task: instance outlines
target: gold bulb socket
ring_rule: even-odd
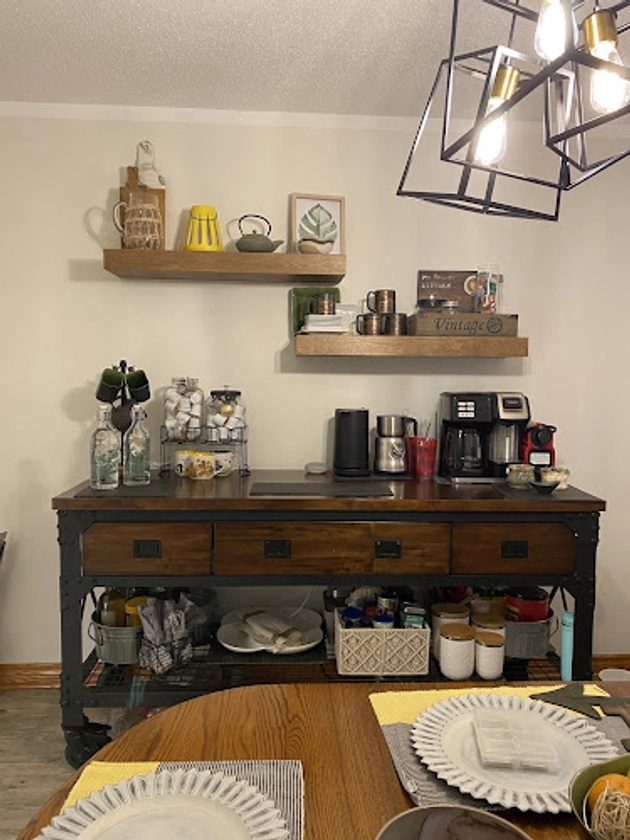
[[[608,10],[598,10],[584,20],[583,27],[586,48],[590,54],[601,42],[610,42],[617,46],[618,42],[618,36],[614,14]]]
[[[491,98],[499,98],[503,101],[507,101],[514,93],[518,85],[520,73],[515,67],[508,66],[499,68],[496,74],[491,94]]]

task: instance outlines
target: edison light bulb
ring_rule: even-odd
[[[475,160],[482,165],[490,166],[499,162],[505,154],[507,143],[507,112],[487,124],[479,134],[474,154]],[[511,97],[518,85],[519,73],[514,67],[503,67],[498,70],[486,111],[486,117]]]
[[[584,21],[584,29],[585,43],[589,53],[600,59],[622,66],[622,62],[617,49],[618,37],[613,13],[607,10],[601,10],[594,13]],[[606,70],[593,70],[590,88],[590,100],[592,108],[597,112],[603,114],[612,113],[627,104],[630,100],[630,83],[613,72]]]
[[[534,45],[538,55],[547,61],[552,61],[564,53],[569,46],[576,46],[578,38],[578,31],[571,0],[542,0],[535,36]]]

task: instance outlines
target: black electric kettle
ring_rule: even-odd
[[[368,409],[336,409],[335,414],[333,467],[334,475],[341,477],[362,477],[370,474],[369,461],[369,414]]]

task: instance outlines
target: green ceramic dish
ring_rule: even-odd
[[[588,823],[585,818],[587,818],[584,807],[586,795],[597,778],[607,773],[619,773],[625,776],[630,769],[630,753],[590,765],[577,772],[571,781],[569,789],[569,797],[575,815],[592,837],[597,837],[591,831]]]

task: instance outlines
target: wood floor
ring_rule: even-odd
[[[13,840],[33,815],[55,790],[72,775],[73,771],[64,758],[65,744],[60,722],[59,690],[55,689],[12,689],[0,691],[0,840]],[[114,710],[89,710],[90,719],[109,722]],[[118,722],[119,734],[123,727]],[[117,722],[122,718],[119,712]]]

